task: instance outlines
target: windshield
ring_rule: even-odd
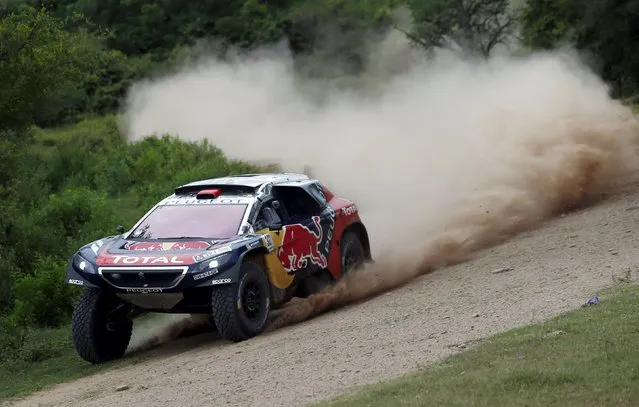
[[[131,237],[136,238],[156,239],[189,237],[196,238],[227,238],[237,235],[247,204],[197,204],[193,205],[160,205],[133,230]]]

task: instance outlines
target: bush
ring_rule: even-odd
[[[39,362],[60,356],[74,349],[70,339],[69,327],[68,325],[58,328],[47,329],[26,327],[17,323],[16,318],[13,316],[9,317],[0,318],[0,374],[25,368],[30,363]]]
[[[15,306],[13,314],[15,330],[15,323],[19,326],[32,326],[44,328],[51,327],[57,327],[68,322],[71,315],[77,294],[77,289],[67,284],[64,278],[67,262],[52,257],[40,257],[36,262],[35,271],[31,274],[23,276],[14,283]]]
[[[18,360],[18,352],[24,342],[26,335],[26,329],[18,323],[16,317],[12,315],[13,316],[6,316],[0,319],[0,359],[4,362]]]

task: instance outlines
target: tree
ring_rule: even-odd
[[[410,31],[397,26],[396,28],[401,30],[415,43],[427,49],[438,48],[447,48],[466,54],[487,58],[497,44],[508,45],[509,41],[517,37],[517,9],[511,5],[509,0],[408,0],[413,12],[414,26]]]
[[[298,57],[298,61],[302,61],[306,72],[314,76],[329,76],[347,74],[356,74],[365,69],[369,48],[392,24],[391,10],[401,2],[397,0],[331,0],[327,1],[307,0],[297,0],[290,8],[286,33],[289,38],[290,47]]]
[[[523,41],[528,47],[550,49],[563,45],[575,46],[583,55],[587,55],[593,68],[612,86],[613,96],[618,96],[639,92],[639,57],[629,50],[636,49],[639,44],[639,0],[595,0],[584,2],[577,0],[528,0],[522,14],[522,31]]]
[[[50,102],[66,91],[71,91],[81,83],[93,66],[93,59],[86,55],[86,42],[78,35],[71,35],[62,29],[62,23],[47,13],[45,9],[38,10],[28,7],[4,16],[0,22],[0,100],[0,129],[21,128],[37,121],[38,115],[45,111]]]

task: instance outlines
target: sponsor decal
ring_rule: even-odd
[[[272,252],[274,249],[274,243],[271,235],[269,234],[267,234],[262,237],[262,242],[264,247],[270,252]]]
[[[113,257],[113,264],[184,264],[184,261],[179,259],[178,256],[163,256],[159,257],[149,256],[131,256],[117,255]]]
[[[195,280],[199,280],[216,274],[218,273],[218,270],[217,269],[214,269],[201,273],[193,275],[193,279]]]
[[[126,292],[135,293],[159,293],[163,292],[163,288],[128,288],[127,287]]]
[[[323,235],[319,216],[312,217],[314,227],[313,231],[301,224],[284,225],[282,235],[282,246],[278,249],[277,254],[285,270],[289,272],[303,268],[308,265],[308,261],[322,268],[327,267],[327,261],[326,257],[320,250],[320,245]]]
[[[185,198],[173,198],[163,202],[163,205],[193,205],[210,204],[208,205],[217,204],[233,204],[248,203],[248,200],[245,198],[227,198],[207,199]]]
[[[324,244],[324,249],[325,253],[329,253],[330,251],[330,246],[333,236],[333,234],[335,226],[335,210],[331,207],[329,206],[330,221],[326,240]]]
[[[355,204],[350,205],[341,209],[341,213],[343,216],[347,216],[355,214],[358,212],[358,209]]]
[[[200,254],[193,256],[194,261],[199,262],[200,262],[218,255],[228,252],[232,251],[232,250],[231,246],[223,246],[223,247],[212,249]]]
[[[82,286],[84,285],[84,282],[81,280],[74,279],[70,279],[68,282],[71,284]]]
[[[229,278],[225,278],[223,279],[211,280],[211,284],[213,285],[226,284],[231,283],[231,279]]]
[[[101,239],[91,244],[90,249],[97,255],[100,248],[103,246],[104,242]]]
[[[140,251],[173,251],[192,250],[205,249],[210,247],[210,243],[205,241],[168,242],[136,242],[130,241],[125,244],[124,249]]]

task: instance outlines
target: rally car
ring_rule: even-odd
[[[67,268],[67,282],[84,288],[75,307],[72,319],[72,338],[78,354],[90,363],[99,363],[122,357],[132,335],[133,318],[147,312],[210,314],[213,325],[224,339],[237,342],[262,334],[267,324],[270,311],[280,306],[294,296],[306,296],[340,278],[346,273],[372,259],[368,234],[354,202],[336,196],[322,183],[303,174],[275,173],[271,174],[247,174],[199,181],[180,186],[151,209],[127,232],[121,225],[117,229],[119,235],[105,237],[81,247],[73,256]]]

